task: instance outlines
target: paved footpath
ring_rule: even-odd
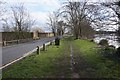
[[[42,46],[44,42],[45,43],[46,43],[55,39],[55,37],[51,37],[53,38],[45,38],[38,40],[37,40],[30,42],[19,44],[11,46],[3,47],[2,50],[2,65],[4,65],[10,62],[11,62],[16,59],[19,58],[30,51],[34,49],[38,46]]]

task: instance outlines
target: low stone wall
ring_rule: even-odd
[[[52,34],[54,33],[39,33],[38,36],[40,38],[51,37],[55,36]]]
[[[17,40],[5,41],[1,42],[2,47],[3,46],[7,46],[16,44],[28,42],[33,41],[33,39],[32,38],[28,38],[26,39],[21,39]]]
[[[22,39],[33,38],[33,33],[31,32],[1,32],[2,34],[2,41],[6,41],[17,40]]]
[[[51,37],[55,36],[52,34],[54,33],[37,33],[38,34],[37,35],[36,34],[36,33],[31,32],[20,32],[22,33],[14,32],[0,32],[0,34],[3,36],[0,36],[1,41],[0,42],[0,46],[4,46],[16,44],[22,43],[34,40],[42,38]],[[36,35],[37,36],[35,36],[33,35]]]

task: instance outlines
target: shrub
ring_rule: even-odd
[[[116,53],[116,49],[112,46],[104,46],[104,48],[101,48],[101,52],[103,56],[104,55],[106,57],[111,57]]]
[[[115,49],[113,48],[107,47],[104,49],[104,53],[109,55],[113,55],[115,53]]]
[[[115,49],[115,46],[113,45],[109,45],[109,47]]]
[[[104,39],[102,39],[99,43],[99,45],[106,46],[108,46],[108,40]]]
[[[55,45],[59,46],[60,42],[60,41],[59,37],[56,37],[55,40]]]
[[[94,42],[93,38],[92,40],[91,38],[90,42]]]
[[[116,53],[116,54],[120,59],[120,47],[118,47]]]

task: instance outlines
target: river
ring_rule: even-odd
[[[117,48],[120,47],[120,36],[118,36],[115,34],[95,34],[94,38],[95,36],[94,40],[97,44],[98,42],[99,44],[100,40],[105,39],[107,39],[109,44],[109,45],[113,45]]]

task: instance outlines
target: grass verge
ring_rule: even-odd
[[[120,78],[120,64],[113,61],[104,57],[100,54],[100,50],[101,49],[97,48],[97,44],[94,43],[87,40],[73,40],[73,38],[66,38],[62,40],[61,39],[61,44],[58,49],[55,45],[49,46],[47,47],[47,51],[41,51],[40,55],[37,55],[35,54],[31,56],[27,57],[23,60],[19,62],[12,65],[9,69],[4,72],[3,73],[3,78],[57,78],[71,78],[74,71],[77,75],[78,73],[80,78],[118,78],[116,79]],[[70,46],[72,46],[73,52],[73,60],[74,62],[73,66],[75,69],[73,72],[71,69],[71,62],[70,64],[71,58],[71,51]]]
[[[42,51],[41,50],[40,55],[35,54],[31,56],[27,57],[21,61],[12,65],[7,71],[3,72],[3,78],[38,78],[38,77],[42,78],[46,77],[44,78],[50,77],[48,78],[53,77],[51,78],[58,77],[69,77],[70,71],[69,67],[70,68],[69,62],[65,62],[65,61],[69,61],[69,57],[65,56],[69,53],[66,52],[66,53],[63,51],[70,51],[68,50],[67,50],[66,45],[68,44],[64,44],[64,43],[63,39],[61,42],[61,46],[59,48],[54,45],[50,46],[47,46],[47,51]],[[65,60],[66,59],[68,60]]]
[[[91,72],[92,75],[91,71],[92,72],[94,73],[94,76],[92,77],[99,78],[118,78],[116,79],[120,78],[120,63],[116,62],[113,60],[111,60],[102,56],[100,53],[100,49],[96,47],[98,46],[94,43],[87,40],[75,40],[74,43],[78,48],[76,49],[79,49],[80,53],[79,54],[83,56],[87,63],[90,65],[89,68],[88,68],[85,70],[90,69],[88,70],[89,72],[89,76]],[[85,72],[87,72],[86,70]]]

